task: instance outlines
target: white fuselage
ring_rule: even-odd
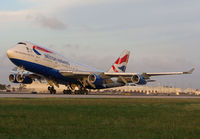
[[[97,72],[101,71],[94,68],[92,68],[86,65],[80,64],[74,61],[68,59],[62,56],[57,54],[57,53],[47,49],[33,44],[29,42],[25,42],[26,45],[22,44],[18,44],[14,47],[8,50],[7,53],[9,59],[14,59],[21,60],[33,63],[54,69],[60,70],[75,71],[81,71]],[[35,50],[34,48],[35,45]],[[17,66],[19,66],[18,64]]]

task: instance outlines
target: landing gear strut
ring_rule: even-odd
[[[48,89],[50,92],[50,94],[56,94],[56,91],[53,86],[49,86]]]

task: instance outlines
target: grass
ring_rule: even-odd
[[[97,138],[134,138],[138,139],[145,138],[155,139],[159,138],[174,139],[200,138],[200,99],[64,99],[60,98],[40,99],[30,99],[0,98],[0,138],[75,138],[79,139],[90,138],[92,139]]]

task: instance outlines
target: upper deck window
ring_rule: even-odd
[[[22,42],[17,43],[20,44],[26,45],[26,43]]]

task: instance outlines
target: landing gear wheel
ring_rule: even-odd
[[[50,94],[56,94],[56,91],[53,86],[49,86],[48,89],[50,92]]]
[[[85,90],[84,94],[87,95],[88,95],[89,91],[87,90]]]
[[[84,88],[84,89],[79,90],[79,94],[85,95],[83,94],[87,95],[88,94],[88,90]]]
[[[63,90],[63,94],[72,94],[72,91],[70,90]]]
[[[82,90],[75,90],[74,94],[82,94]]]
[[[48,86],[48,90],[50,91],[51,90],[51,86]]]
[[[56,89],[52,90],[52,94],[56,94],[56,90],[54,90]]]

